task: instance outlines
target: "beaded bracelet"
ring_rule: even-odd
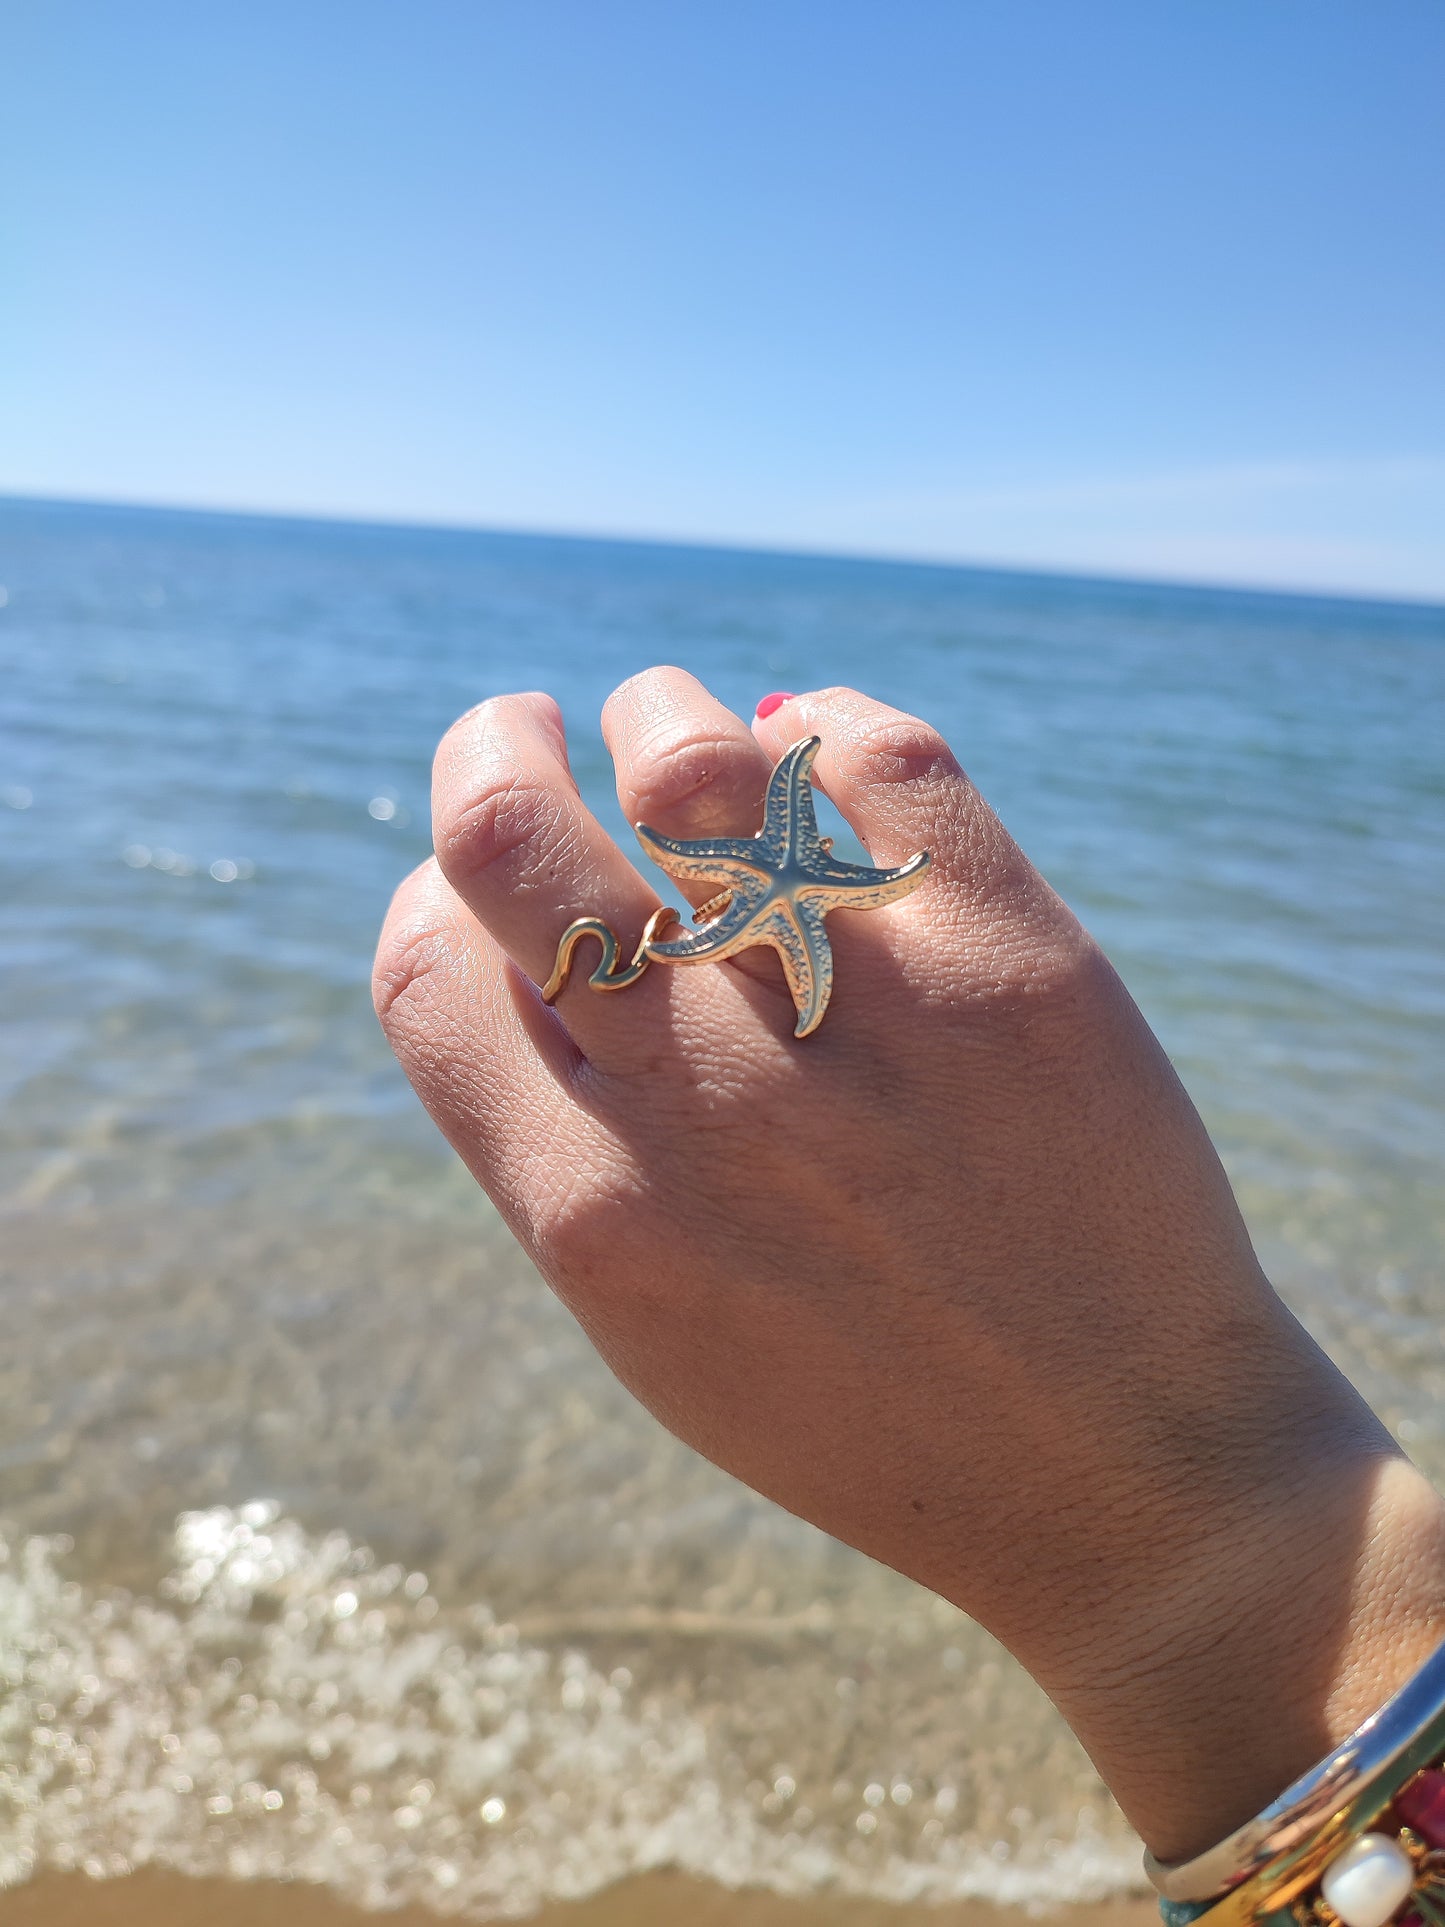
[[[1410,1904],[1399,1927],[1445,1927],[1445,1706],[1445,1648],[1443,1644],[1382,1709],[1253,1821],[1192,1862],[1168,1868],[1145,1856],[1150,1878],[1164,1891],[1160,1909],[1167,1927],[1185,1927],[1196,1919],[1210,1927],[1250,1927],[1273,1914],[1279,1927],[1382,1927]]]

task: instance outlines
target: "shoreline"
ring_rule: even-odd
[[[462,1914],[443,1916],[413,1905],[375,1914],[340,1900],[324,1888],[298,1882],[228,1881],[147,1869],[111,1880],[51,1872],[0,1893],[0,1922],[5,1927],[250,1927],[263,1917],[269,1927],[435,1927],[442,1919],[466,1919]],[[838,1897],[783,1897],[761,1889],[729,1889],[673,1873],[661,1872],[628,1879],[583,1900],[550,1903],[538,1912],[511,1917],[538,1927],[871,1927],[1020,1927],[1026,1912],[979,1900],[937,1904],[901,1903]],[[1156,1904],[1147,1896],[1129,1896],[1110,1901],[1061,1905],[1044,1916],[1067,1927],[1156,1927]]]

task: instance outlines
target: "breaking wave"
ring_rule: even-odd
[[[1084,1807],[1072,1838],[985,1842],[966,1818],[955,1782],[820,1780],[817,1761],[779,1761],[771,1777],[742,1780],[724,1732],[675,1696],[640,1687],[627,1667],[603,1668],[568,1641],[536,1638],[476,1605],[451,1610],[434,1599],[425,1575],[379,1562],[339,1532],[311,1535],[269,1501],[184,1513],[175,1524],[173,1565],[153,1598],[83,1585],[65,1575],[69,1541],[51,1536],[0,1544],[0,1880],[12,1885],[48,1869],[116,1876],[145,1865],[242,1881],[283,1876],[321,1884],[366,1909],[416,1902],[442,1915],[515,1916],[554,1900],[584,1896],[624,1876],[669,1867],[726,1884],[904,1900],[980,1897],[1011,1903],[1100,1898],[1139,1885],[1136,1851],[1106,1814]]]

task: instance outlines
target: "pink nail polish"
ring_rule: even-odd
[[[791,700],[794,692],[779,691],[767,694],[756,705],[756,714],[758,718],[765,719],[773,714],[784,702]]]

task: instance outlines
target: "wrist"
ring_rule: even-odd
[[[1154,1853],[1166,1863],[1191,1857],[1249,1818],[1374,1712],[1445,1637],[1445,1504],[1413,1466],[1383,1445],[1362,1441],[1315,1467],[1297,1468],[1249,1519],[1234,1519],[1226,1536],[1202,1535],[1192,1557],[1166,1552],[1153,1601],[1139,1603],[1135,1628],[1102,1627],[1090,1661],[1087,1643],[1052,1691],[1125,1811]]]

